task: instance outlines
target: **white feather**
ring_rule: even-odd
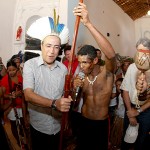
[[[69,42],[69,31],[67,27],[65,25],[64,28],[60,34],[59,35],[59,36],[61,40],[61,44],[65,44]]]
[[[59,35],[56,33],[52,33],[51,27],[50,25],[48,15],[47,17],[43,17],[37,20],[32,24],[31,25],[27,31],[27,35],[28,35],[33,38],[36,38],[42,41],[45,37],[49,35],[53,35],[55,34],[59,36],[61,40],[61,44],[65,44],[69,42],[69,31],[67,27],[65,25],[64,27],[60,34]]]

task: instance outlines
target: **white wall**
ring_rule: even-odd
[[[67,22],[67,6],[68,0],[1,0],[0,9],[1,12],[0,15],[1,20],[0,29],[1,38],[0,43],[0,55],[3,59],[4,64],[6,65],[7,60],[10,59],[13,54],[17,54],[20,50],[24,50],[25,46],[25,41],[26,23],[31,20],[35,17],[49,16],[53,17],[53,9],[55,8],[57,12],[57,14],[61,14],[60,17],[60,24],[62,21],[65,25]],[[18,26],[22,26],[23,31],[22,33],[22,37],[20,41],[16,41],[16,34]]]
[[[139,19],[138,18],[135,22],[135,34],[136,40],[137,42],[139,38],[146,37],[150,38],[150,16],[147,16],[143,17]]]
[[[134,23],[116,4],[111,0],[106,0],[96,1],[96,0],[93,2],[94,1],[89,1],[87,6],[89,10],[90,14],[90,18],[92,22],[93,21],[95,25],[111,43],[114,48],[116,52],[124,56],[128,55],[133,56],[135,48],[134,47],[135,40],[134,27]],[[89,35],[89,33],[87,30],[85,42],[90,43],[92,42],[96,47],[97,45],[92,37],[92,41],[91,39],[91,36],[87,36]],[[108,38],[107,33],[111,34],[110,35]],[[88,0],[84,0],[86,1]]]
[[[70,44],[72,44],[72,41],[74,36],[74,32],[75,28],[74,29],[75,25],[76,17],[74,16],[73,11],[74,7],[77,6],[79,1],[78,0],[74,0],[72,1],[68,1],[68,26],[70,34]],[[79,45],[83,44],[84,36],[84,30],[85,28],[81,25],[83,24],[79,24],[79,29],[77,38],[76,47],[81,46]]]
[[[1,56],[4,62],[5,65],[6,63],[6,62],[12,55],[13,48],[11,47],[13,47],[12,43],[13,27],[14,17],[14,13],[16,2],[18,0],[1,0],[0,3],[0,23],[1,21],[0,26],[0,37],[1,35],[0,42],[0,58]]]
[[[60,24],[62,21],[65,25],[67,21],[67,11],[63,11],[63,13],[62,12],[62,10],[66,10],[67,8],[67,1],[65,0],[28,0],[18,0],[17,2],[15,14],[14,27],[15,31],[14,29],[13,47],[14,53],[18,53],[19,50],[21,50],[23,51],[25,47],[25,34],[27,29],[29,25],[28,26],[27,22],[31,24],[32,22],[32,20],[35,21],[34,19],[41,18],[39,17],[49,16],[53,18],[54,12],[53,14],[54,7],[56,10],[56,14],[63,14],[61,15],[60,18]],[[23,30],[23,32],[22,37],[20,41],[16,41],[15,37],[18,26],[22,26]]]
[[[134,23],[132,19],[126,14],[124,13],[122,9],[118,6],[111,0],[94,0],[90,1],[88,0],[84,0],[84,2],[87,6],[90,16],[91,21],[92,21],[97,28],[97,29],[101,31],[104,36],[106,36],[113,46],[117,54],[118,53],[119,53],[124,56],[128,55],[133,56],[135,52],[135,36]],[[91,35],[90,35],[89,31],[84,28],[82,24],[80,26],[78,39],[77,42],[77,46],[81,44],[91,44],[97,47],[97,45],[95,41]],[[75,0],[74,2],[69,1],[69,7],[68,11],[71,12],[70,14],[69,12],[69,18],[68,25],[70,28],[75,25],[74,24],[75,17],[73,16],[72,11],[74,6],[76,6],[79,0]],[[107,33],[111,33],[109,37],[107,37]]]

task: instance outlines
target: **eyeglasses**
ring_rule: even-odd
[[[59,50],[61,47],[58,45],[45,44],[44,46],[48,49],[54,48],[52,49],[56,50]]]

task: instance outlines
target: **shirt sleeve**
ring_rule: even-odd
[[[116,93],[116,87],[114,83],[112,93]]]
[[[32,64],[33,62],[29,60],[30,61],[25,62],[23,69],[23,90],[29,88],[33,89],[34,91],[34,72],[33,74],[34,69],[33,66],[35,65]]]
[[[132,65],[130,65],[126,73],[122,83],[120,89],[127,91],[129,91],[130,87],[130,82],[131,68],[132,70],[131,66]]]

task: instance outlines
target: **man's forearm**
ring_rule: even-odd
[[[131,104],[130,100],[129,93],[128,91],[123,91],[123,97],[124,103],[126,107],[127,111],[130,110],[131,110]]]
[[[141,110],[142,112],[149,108],[150,108],[150,100],[147,100],[146,103],[141,106]]]
[[[25,100],[29,102],[33,103],[40,106],[46,107],[50,107],[52,102],[52,99],[50,102],[50,99],[43,97],[35,93],[34,92],[27,89],[25,91],[24,89]]]

